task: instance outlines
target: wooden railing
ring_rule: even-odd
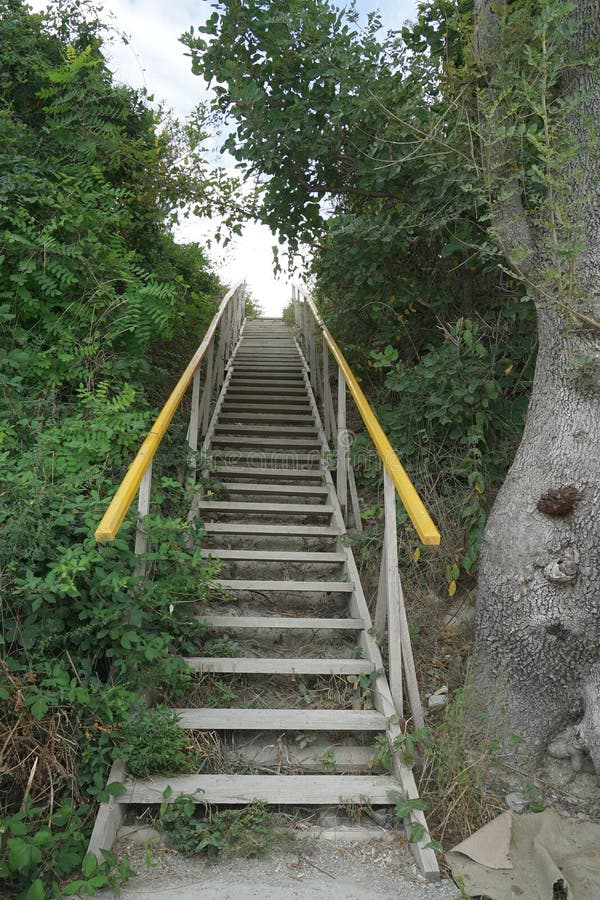
[[[374,624],[377,634],[382,638],[387,622],[390,688],[398,716],[404,716],[402,673],[403,667],[411,711],[415,727],[422,727],[424,723],[398,565],[396,499],[398,495],[423,544],[436,545],[440,543],[440,534],[386,436],[346,359],[321,318],[312,299],[294,286],[292,296],[297,333],[309,367],[312,389],[322,406],[325,435],[336,449],[336,490],[347,526],[351,522],[360,529],[360,512],[353,470],[350,458],[350,438],[346,423],[346,395],[349,390],[383,467],[384,501],[384,527],[383,546]],[[330,354],[337,368],[337,416],[333,402],[329,358]]]
[[[191,383],[192,387],[191,407],[187,436],[189,451],[189,476],[193,481],[199,438],[208,431],[213,402],[223,384],[227,364],[240,335],[245,316],[245,283],[241,282],[227,293],[212,320],[204,338],[173,390],[141,446],[116,492],[95,532],[95,541],[106,542],[114,540],[137,493],[138,497],[138,516],[135,546],[136,556],[147,551],[147,539],[144,532],[143,521],[150,511],[153,459],[172,419]]]

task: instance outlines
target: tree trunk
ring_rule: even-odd
[[[565,724],[584,717],[579,733],[597,767],[600,763],[600,680],[597,666],[600,656],[600,346],[600,167],[597,144],[590,140],[589,121],[600,121],[600,83],[598,63],[567,68],[561,87],[564,97],[585,96],[584,102],[573,108],[571,127],[580,142],[580,151],[564,171],[567,218],[580,227],[584,248],[577,256],[573,277],[575,288],[567,303],[560,293],[548,296],[548,273],[557,260],[549,259],[547,234],[542,235],[523,210],[517,182],[492,207],[492,218],[501,248],[515,269],[537,293],[539,348],[533,388],[521,445],[489,518],[481,549],[474,664],[476,685],[507,743],[512,734],[522,739],[514,745],[517,752],[538,755]],[[483,73],[490,73],[500,25],[493,0],[476,0],[476,50]],[[572,45],[579,53],[599,41],[600,0],[578,0],[573,15],[580,25]],[[488,170],[509,163],[496,136],[491,135],[483,162]],[[524,267],[511,261],[511,248],[526,244],[530,252]]]
[[[580,387],[568,370],[573,349],[564,337],[562,320],[549,309],[538,309],[539,350],[534,384],[521,445],[489,518],[481,549],[475,666],[477,685],[507,738],[514,734],[523,739],[522,749],[538,753],[565,724],[581,717],[584,683],[599,655],[600,639],[600,422],[598,394]],[[582,495],[566,515],[553,516],[536,508],[546,491],[574,485]],[[550,498],[549,508],[560,504],[560,499]]]

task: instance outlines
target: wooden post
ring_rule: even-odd
[[[333,434],[330,407],[328,401],[330,393],[329,376],[329,352],[324,335],[322,338],[322,397],[324,416],[324,429],[327,440],[331,439]]]
[[[347,462],[348,480],[350,499],[350,504],[352,512],[352,520],[355,529],[360,532],[363,530],[362,521],[360,514],[360,508],[354,472],[352,461],[348,458]]]
[[[137,557],[147,552],[148,546],[148,539],[144,530],[143,520],[148,515],[150,508],[151,489],[152,481],[152,460],[151,460],[141,480],[138,495],[138,514],[134,552]],[[145,561],[141,560],[137,562],[134,572],[134,577],[141,577],[145,575],[146,568]]]
[[[425,725],[423,709],[420,696],[409,629],[400,576],[398,578],[400,601],[400,628],[402,651],[402,658],[404,666],[404,673],[413,722],[415,728],[423,728]]]
[[[402,678],[402,653],[400,608],[401,602],[398,568],[396,510],[396,495],[394,483],[384,466],[384,541],[385,563],[384,570],[388,603],[388,644],[390,687],[391,693],[398,716],[404,717]]]
[[[191,492],[195,483],[196,475],[196,454],[198,443],[198,432],[199,426],[201,401],[200,396],[200,366],[198,366],[193,376],[191,406],[187,437],[187,442],[190,449],[188,456],[188,480],[187,491]]]
[[[374,628],[379,639],[383,638],[387,619],[387,607],[388,603],[387,592],[387,584],[385,575],[386,571],[385,550],[385,537],[384,539],[382,550],[378,588],[374,622]]]
[[[307,307],[308,331],[310,367],[310,379],[314,395],[318,398],[320,392],[320,388],[318,376],[316,344],[315,329],[315,322],[309,309]]]
[[[201,425],[202,435],[204,436],[208,428],[208,424],[210,419],[210,410],[213,391],[213,380],[214,340],[212,340],[207,355],[205,378],[202,398],[201,415]]]
[[[348,455],[346,424],[346,384],[342,371],[338,368],[338,403],[337,426],[337,469],[336,490],[345,521],[347,524],[347,490],[348,486],[347,465],[347,453]]]

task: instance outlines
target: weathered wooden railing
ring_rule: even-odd
[[[384,501],[384,530],[382,555],[374,623],[377,634],[382,638],[387,623],[390,689],[398,715],[404,717],[403,670],[414,727],[422,727],[424,722],[398,564],[396,497],[397,493],[423,544],[436,546],[440,541],[440,534],[386,436],[347,361],[321,318],[313,301],[297,288],[292,288],[292,297],[297,333],[309,367],[312,389],[322,405],[325,435],[336,449],[336,490],[347,525],[352,521],[360,530],[360,510],[350,455],[351,436],[346,426],[346,395],[349,390],[383,467]],[[330,376],[329,354],[337,367],[337,417],[333,401]]]
[[[100,542],[112,541],[116,536],[137,492],[138,496],[138,515],[135,544],[135,555],[143,555],[147,549],[147,538],[144,531],[144,520],[150,509],[152,478],[152,462],[164,435],[188,388],[192,384],[191,408],[187,436],[189,451],[188,467],[190,480],[194,479],[199,438],[208,431],[213,403],[223,384],[227,364],[240,335],[245,316],[245,283],[241,282],[227,293],[212,320],[204,338],[176,385],[137,453],[95,532],[95,539]],[[137,574],[143,574],[143,563],[139,564]]]

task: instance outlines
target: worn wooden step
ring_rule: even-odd
[[[242,429],[245,433],[258,434],[263,434],[267,437],[275,435],[281,436],[284,435],[296,436],[309,435],[316,435],[316,426],[311,421],[305,425],[290,425],[286,423],[275,424],[270,422],[260,424],[245,422],[240,422],[237,426],[233,421],[228,421],[217,424],[215,431],[219,433],[230,431],[238,431]]]
[[[212,438],[212,444],[223,444],[235,446],[242,445],[248,445],[259,448],[283,447],[293,449],[303,449],[321,446],[321,441],[317,438],[300,438],[284,436],[280,438],[257,436],[242,436],[225,433],[216,435]]]
[[[223,489],[229,492],[236,493],[273,494],[304,495],[311,496],[328,496],[329,490],[327,487],[319,485],[309,485],[287,484],[283,483],[277,484],[253,483],[249,482],[242,483],[236,482],[224,482],[222,485]]]
[[[303,468],[308,473],[321,471],[321,455],[319,450],[307,451],[301,450],[273,448],[266,450],[258,448],[253,449],[240,447],[230,447],[224,446],[215,448],[211,452],[211,458],[214,464],[227,466],[238,465],[254,465],[269,468],[281,466],[281,468]]]
[[[198,620],[209,625],[213,628],[234,631],[249,629],[304,630],[323,630],[360,631],[365,627],[362,619],[352,618],[324,618],[293,616],[251,616],[217,615],[198,616]]]
[[[334,526],[325,526],[260,523],[249,523],[235,522],[231,523],[215,522],[204,522],[204,530],[209,534],[270,535],[316,537],[335,537],[341,534],[340,530]]]
[[[242,513],[247,512],[263,514],[284,513],[309,516],[320,515],[332,515],[333,507],[326,504],[308,504],[244,502],[201,500],[196,504],[199,509],[216,512],[235,513]]]
[[[265,387],[272,388],[276,386],[286,387],[286,389],[297,388],[306,391],[305,383],[302,377],[295,375],[283,381],[278,381],[273,378],[265,378],[258,374],[254,377],[247,375],[238,375],[234,372],[230,384],[234,384],[238,386],[244,386]]]
[[[323,471],[319,469],[312,470],[300,469],[295,469],[243,466],[217,466],[213,472],[224,477],[244,476],[260,478],[280,478],[283,483],[288,479],[322,479],[324,475]]]
[[[221,411],[219,418],[219,423],[218,427],[222,428],[227,426],[230,422],[239,423],[256,423],[257,427],[262,424],[265,425],[274,425],[278,427],[277,423],[281,424],[281,416],[276,413],[250,413],[241,411],[237,412],[225,412]],[[314,419],[311,414],[298,413],[285,416],[285,424],[290,423],[309,426],[315,428]]]
[[[305,413],[299,404],[295,404],[291,405],[282,401],[280,404],[268,404],[268,407],[258,402],[250,401],[242,399],[233,399],[227,396],[224,403],[221,413],[231,413],[235,411],[265,413],[270,410],[272,415],[276,414],[280,420],[283,416],[287,422],[288,418],[287,413],[294,414],[301,413],[308,417],[310,408],[307,401],[307,410]]]
[[[387,720],[383,715],[373,710],[309,709],[232,709],[210,708],[176,708],[172,711],[178,716],[180,727],[191,730],[211,730],[276,731],[281,733],[286,730],[295,731],[351,732],[377,732],[386,730]]]
[[[265,395],[261,393],[251,393],[245,394],[240,392],[228,391],[225,398],[225,404],[260,404],[265,411],[275,408],[296,409],[310,408],[309,401],[306,395],[293,396],[290,394],[280,395],[282,394]]]
[[[317,563],[345,563],[346,555],[341,552],[318,552],[286,551],[243,549],[216,548],[202,550],[202,555],[208,558],[215,558],[225,560],[270,561],[304,562],[312,564]]]
[[[349,675],[374,672],[374,666],[372,662],[363,659],[305,658],[268,658],[264,657],[248,658],[226,657],[220,658],[212,657],[187,657],[183,660],[190,668],[201,674],[213,673],[232,674],[265,674],[296,675],[300,674],[323,675]]]
[[[317,581],[304,581],[286,580],[282,581],[270,580],[220,579],[214,579],[212,583],[227,588],[232,591],[259,591],[263,592],[272,591],[283,592],[352,593],[354,589],[354,584],[350,582]]]
[[[376,775],[194,775],[180,776],[155,776],[146,780],[126,780],[125,792],[115,797],[118,804],[144,804],[163,803],[165,790],[171,789],[167,802],[172,802],[180,795],[192,796],[197,803],[230,804],[247,804],[258,798],[271,805],[311,805],[357,803],[388,805],[394,802],[393,794],[399,791],[399,784],[392,776]]]
[[[242,383],[237,379],[232,379],[229,384],[228,393],[251,394],[255,394],[260,393],[261,396],[268,396],[272,395],[285,396],[298,396],[307,397],[305,385],[287,385],[276,384],[272,385],[268,384],[246,384]]]

